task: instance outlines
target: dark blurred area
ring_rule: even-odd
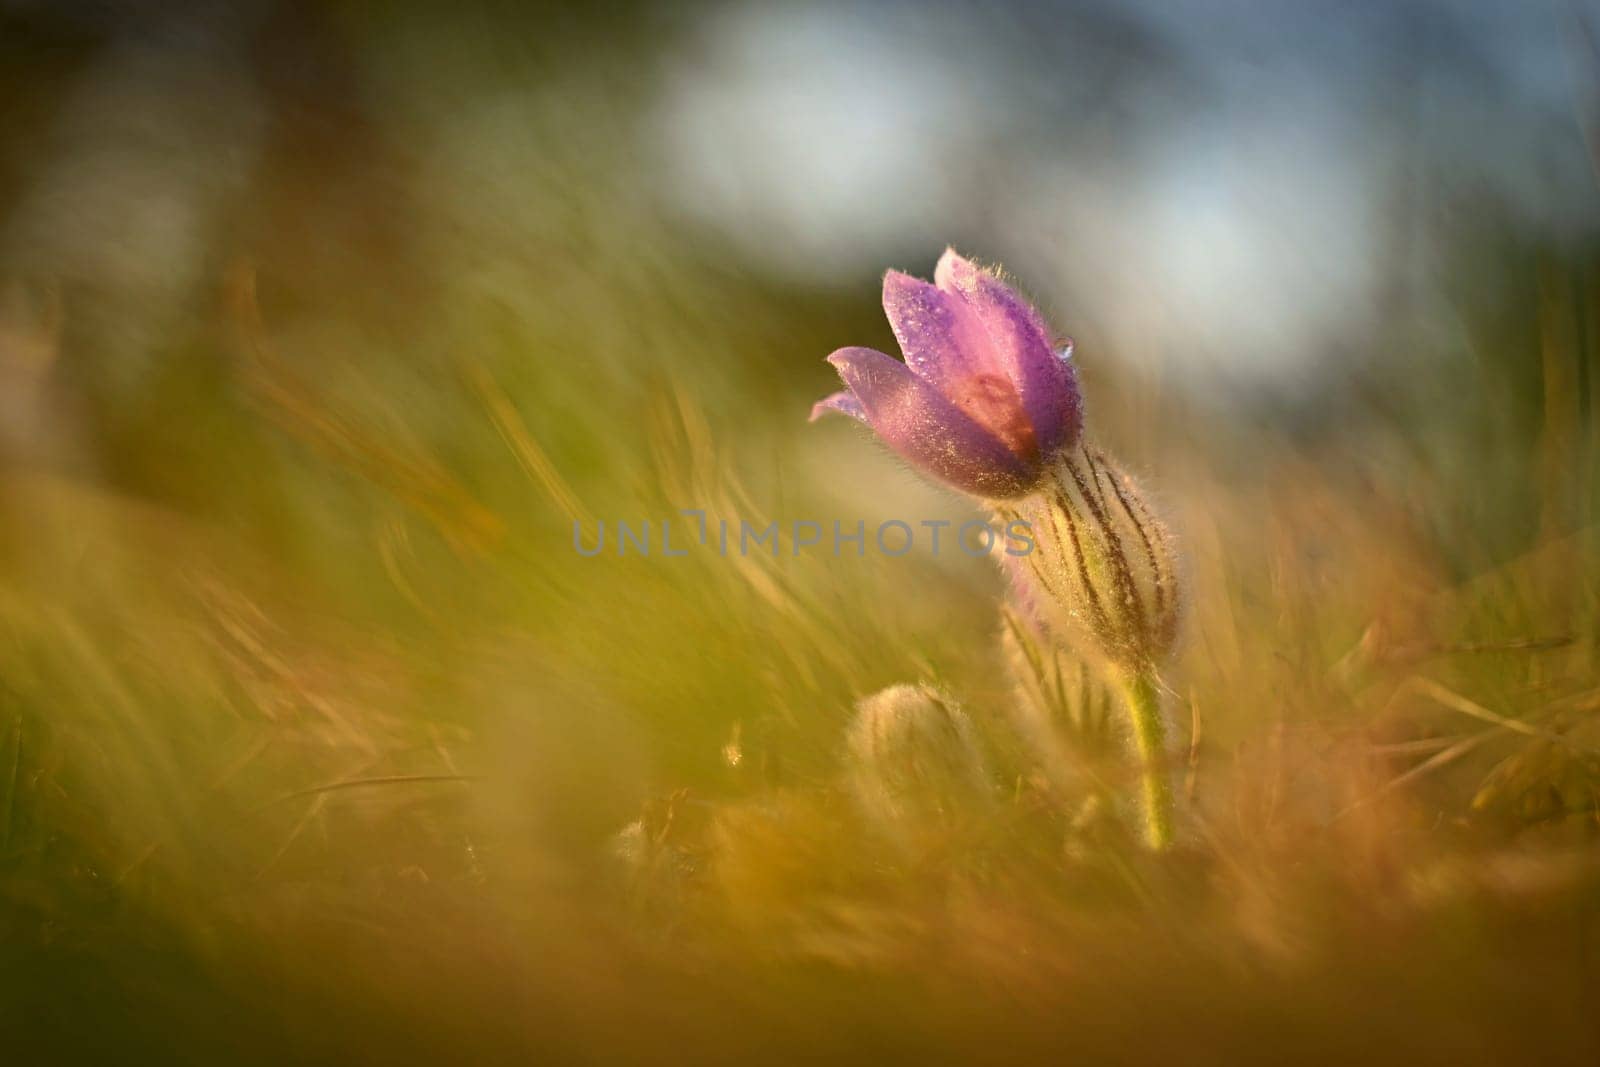
[[[6,3],[0,269],[37,306],[69,306],[58,370],[94,438],[169,410],[151,397],[214,328],[226,270],[248,262],[271,322],[315,333],[333,319],[348,336],[307,338],[307,363],[347,360],[425,378],[454,348],[483,346],[483,332],[528,331],[589,369],[591,391],[635,396],[649,375],[696,374],[786,411],[827,381],[813,356],[874,325],[867,292],[886,264],[916,270],[948,243],[1008,267],[1096,367],[1145,378],[1223,415],[1277,419],[1297,433],[1338,436],[1379,405],[1408,420],[1462,399],[1447,383],[1481,379],[1504,417],[1535,417],[1536,294],[1587,301],[1598,209],[1591,147],[1600,91],[1592,12],[1584,5],[1475,3],[1210,4],[1202,15],[1156,1],[1054,4],[623,5],[603,13],[520,5]],[[568,386],[554,368],[526,372],[555,398]],[[115,468],[124,450],[111,441],[89,449]],[[1593,364],[1583,353],[1574,390],[1584,395]]]

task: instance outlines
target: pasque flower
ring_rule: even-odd
[[[828,357],[848,387],[813,406],[812,417],[834,410],[859,418],[913,466],[947,484],[988,501],[1002,521],[1027,525],[1037,548],[1025,558],[1004,558],[1018,607],[1040,637],[1100,668],[1104,681],[1123,697],[1142,771],[1146,839],[1153,849],[1166,848],[1174,836],[1173,803],[1165,766],[1164,690],[1159,675],[1175,644],[1180,606],[1176,559],[1168,535],[1134,481],[1107,456],[1082,439],[1082,408],[1074,370],[1064,355],[1057,354],[1039,313],[996,276],[947,249],[930,284],[892,270],[885,276],[883,305],[906,359],[903,363],[869,348],[844,348]]]
[[[883,307],[905,357],[904,363],[869,347],[844,347],[827,358],[848,387],[813,406],[812,419],[836,410],[868,424],[889,447],[918,469],[958,489],[990,500],[1024,496],[1042,481],[1053,458],[1077,442],[1082,420],[1076,377],[1069,360],[1058,354],[1044,323],[1032,306],[996,276],[948,249],[939,260],[932,284],[895,270],[884,276]]]

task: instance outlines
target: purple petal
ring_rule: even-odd
[[[958,295],[944,293],[934,285],[892,269],[885,274],[883,286],[883,306],[907,364],[917,374],[948,392],[951,383],[985,373],[1004,374],[1006,369],[992,364],[992,349],[982,324]]]
[[[1010,381],[1015,383],[1040,451],[1047,455],[1074,444],[1081,428],[1081,404],[1073,368],[1054,352],[1048,331],[1041,317],[1024,299],[994,275],[948,249],[939,260],[935,275],[937,287],[944,293],[961,299],[982,325],[995,358]]]
[[[839,391],[814,404],[809,418],[812,422],[830,412],[837,412],[867,423],[866,413],[859,400],[849,391]]]
[[[965,492],[996,499],[1023,494],[1037,479],[1037,470],[946,398],[933,385],[914,374],[907,365],[873,349],[854,347],[838,350],[827,358],[864,409],[867,422],[887,445],[913,465]]]
[[[1021,399],[1015,376],[1002,351],[992,342],[983,323],[960,294],[943,292],[934,285],[896,271],[888,271],[884,283],[884,307],[911,369],[1020,457],[1030,460],[1039,453],[1036,435]]]

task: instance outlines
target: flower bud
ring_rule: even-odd
[[[865,814],[887,827],[903,830],[931,829],[946,826],[988,799],[987,772],[968,716],[947,696],[927,685],[894,685],[860,701],[848,734],[849,785]]]
[[[1083,444],[1061,456],[1033,495],[997,508],[1002,522],[1028,522],[1034,543],[1033,552],[1007,560],[1019,605],[1034,613],[1041,625],[1081,650],[1098,656],[1117,671],[1131,676],[1156,669],[1169,655],[1177,635],[1180,601],[1176,561],[1169,534],[1152,512],[1135,482],[1100,451]]]

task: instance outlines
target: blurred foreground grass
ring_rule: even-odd
[[[241,266],[219,283],[212,324],[122,426],[105,426],[101,473],[17,451],[5,474],[0,810],[7,1029],[38,1049],[137,1058],[484,1058],[523,1050],[567,1058],[727,1059],[837,1053],[1021,1060],[1055,1047],[1131,1063],[1159,1054],[1223,1063],[1288,1042],[1327,1058],[1586,1061],[1596,1050],[1600,697],[1596,668],[1592,398],[1552,389],[1529,432],[1500,397],[1459,392],[1414,422],[1367,412],[1361,434],[1296,443],[1262,423],[1199,417],[1147,388],[1088,370],[1100,432],[1140,455],[1184,544],[1195,594],[1177,686],[1187,835],[1176,856],[1144,856],[1130,828],[1128,763],[1114,743],[1058,720],[1050,757],[1019,728],[1000,653],[999,581],[985,561],[956,557],[577,557],[570,544],[571,517],[659,518],[696,506],[714,516],[964,514],[840,427],[804,428],[801,390],[724,430],[686,371],[556,410],[518,380],[536,372],[569,389],[594,369],[513,331],[400,378],[388,365],[294,351]],[[888,834],[853,805],[844,737],[852,700],[890,682],[939,681],[973,716],[989,782],[932,829]],[[1588,374],[1569,275],[1552,270],[1529,343],[1546,376]],[[7,333],[52,346],[48,296]]]
[[[1040,734],[1008,679],[993,566],[963,556],[577,557],[571,522],[659,520],[691,507],[734,521],[971,517],[964,504],[919,484],[846,426],[804,426],[807,405],[831,385],[819,358],[840,343],[890,344],[870,287],[802,292],[724,266],[615,188],[603,110],[536,114],[517,194],[550,206],[514,232],[496,231],[496,171],[371,158],[372,145],[293,141],[237,228],[170,314],[52,273],[8,277],[0,339],[7,434],[0,511],[0,1033],[22,1059],[362,1061],[881,1059],[1151,1061],[1596,1062],[1600,1047],[1600,631],[1597,609],[1600,275],[1593,257],[1491,234],[1454,284],[1448,361],[1404,317],[1360,343],[1385,354],[1311,411],[1203,407],[1081,345],[1094,429],[1145,473],[1184,548],[1193,594],[1175,700],[1184,842],[1171,857],[1144,855],[1129,818],[1130,764],[1077,688]],[[861,809],[847,737],[853,702],[885,686],[918,680],[941,684],[970,714],[984,783],[925,822],[887,828]],[[1097,322],[1103,349],[1138,334],[1136,323]],[[130,379],[122,315],[146,327]],[[371,182],[409,172],[404,195]],[[577,86],[567,108],[600,105]]]

